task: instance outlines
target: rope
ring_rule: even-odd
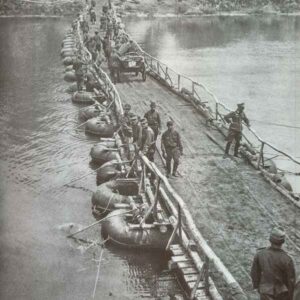
[[[102,246],[99,258],[99,262],[98,266],[97,273],[96,277],[95,282],[93,293],[93,298],[94,300],[95,296],[98,280],[99,278],[100,270],[101,262],[104,250],[104,246],[103,248]]]

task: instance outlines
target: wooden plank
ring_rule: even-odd
[[[196,282],[196,281],[198,278],[199,274],[186,274],[182,277],[184,277],[185,282]]]
[[[130,204],[122,203],[115,203],[114,206],[114,208],[121,209],[128,209],[126,208],[130,209],[131,207],[131,205]]]
[[[195,267],[194,266],[194,265],[192,261],[180,261],[182,262],[178,262],[177,264],[180,269],[187,268]]]
[[[191,262],[191,260],[189,256],[185,255],[181,255],[177,256],[174,256],[170,259],[173,261],[178,263],[179,262]]]
[[[172,249],[177,250],[179,249],[183,251],[183,247],[179,244],[173,244],[170,246],[170,250],[174,250]]]
[[[188,268],[184,268],[179,271],[181,271],[183,275],[188,274],[199,274],[198,270],[194,267],[190,267]]]
[[[209,299],[209,298],[206,294],[204,289],[197,289],[195,296],[195,297],[197,300],[199,296],[199,300],[200,298]]]
[[[196,281],[191,281],[187,282],[187,285],[192,292],[193,287],[194,288]],[[205,287],[205,285],[203,281],[200,281],[199,285],[198,285],[196,293],[198,292],[198,289],[204,289]]]
[[[171,250],[172,254],[175,256],[181,256],[185,254],[185,252],[183,250],[179,249],[173,249],[175,250]]]

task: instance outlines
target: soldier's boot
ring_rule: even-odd
[[[225,150],[225,156],[228,155],[229,155],[229,151],[231,146],[231,142],[227,142]]]
[[[169,178],[170,177],[171,169],[171,160],[168,160],[167,158],[166,163],[166,177]]]
[[[239,157],[238,154],[238,152],[240,144],[237,142],[236,143],[234,149],[234,155],[235,157]]]
[[[178,177],[177,170],[179,164],[176,160],[174,163],[172,175],[175,177]]]

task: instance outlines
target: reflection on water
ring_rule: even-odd
[[[214,17],[159,19],[150,20],[136,19],[127,19],[127,26],[128,30],[147,52],[158,58],[178,72],[186,75],[197,81],[205,84],[217,97],[222,102],[234,109],[239,102],[246,102],[246,111],[252,126],[262,138],[300,159],[300,117],[300,95],[299,91],[300,81],[300,16],[257,16]],[[280,156],[275,159],[278,166],[296,172],[300,170],[293,165],[287,164],[285,157]],[[269,157],[277,155],[270,149],[266,149]]]
[[[96,139],[86,137],[83,130],[75,130],[78,125],[78,107],[71,104],[70,96],[64,92],[68,84],[63,82],[63,69],[60,59],[60,45],[66,28],[70,25],[70,20],[51,19],[0,19],[0,172],[0,206],[1,254],[0,299],[52,299],[88,299],[92,296],[97,269],[97,260],[99,256],[99,247],[91,246],[66,239],[67,223],[86,225],[94,222],[90,207],[91,192],[96,189],[95,175],[89,165],[89,151]],[[140,252],[133,254],[127,251],[117,251],[110,248],[104,250],[103,260],[96,295],[96,299],[155,299],[177,289],[173,280],[165,281],[165,277],[170,275],[166,272],[165,257],[160,252],[155,255]],[[93,231],[85,232],[79,237],[102,240],[97,226]],[[90,174],[81,180],[75,179],[86,174]]]

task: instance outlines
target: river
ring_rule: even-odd
[[[0,18],[0,174],[0,245],[1,249],[0,254],[0,298],[30,300],[52,299],[79,300],[92,298],[100,253],[99,247],[67,239],[70,224],[74,224],[74,229],[96,222],[91,213],[91,194],[96,188],[96,177],[89,163],[89,151],[96,140],[86,136],[82,130],[75,130],[78,125],[78,107],[72,104],[71,96],[64,91],[70,85],[63,81],[63,68],[60,58],[60,45],[71,20],[40,18]],[[132,252],[108,246],[104,249],[95,299],[156,299],[175,292],[179,289],[167,268],[167,260],[163,253]],[[99,226],[93,230],[81,234],[80,238],[101,241]]]
[[[300,95],[299,91],[300,81],[300,16],[290,16],[262,15],[264,16],[220,16],[185,18],[160,18],[154,19],[130,18],[126,19],[126,28],[145,51],[168,65],[179,73],[186,75],[196,81],[205,85],[216,95],[218,99],[229,107],[235,109],[237,103],[244,102],[246,107],[245,111],[253,127],[259,136],[284,151],[300,159]],[[295,172],[300,172],[299,167],[288,162],[286,157],[279,155],[267,147],[266,152],[267,157],[276,156],[276,163],[280,168]],[[300,181],[294,176],[288,176],[295,190],[300,193]]]

